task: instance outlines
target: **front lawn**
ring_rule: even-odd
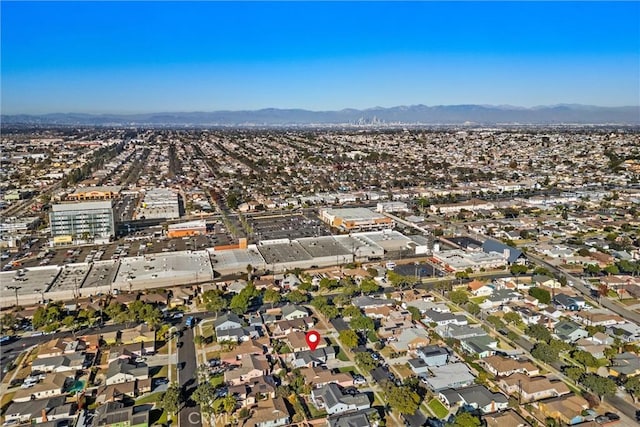
[[[164,393],[165,392],[157,392],[155,393],[151,393],[143,396],[137,399],[136,400],[136,405],[138,405],[150,403],[160,402]]]
[[[440,419],[444,419],[448,415],[448,411],[444,405],[437,399],[433,398],[427,405],[436,417]]]

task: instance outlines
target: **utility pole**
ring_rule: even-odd
[[[18,294],[18,290],[22,288],[18,286],[6,286],[5,289],[8,290],[13,290],[15,291],[16,307],[20,306],[19,305]]]

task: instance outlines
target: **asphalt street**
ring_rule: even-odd
[[[199,407],[196,404],[191,398],[191,395],[197,386],[197,365],[196,354],[193,331],[191,328],[185,328],[182,335],[177,342],[183,342],[178,349],[178,384],[182,387],[186,402],[179,414],[179,425],[183,427],[188,426],[198,427],[202,425]]]

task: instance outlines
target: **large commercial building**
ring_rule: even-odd
[[[195,236],[202,235],[206,234],[206,222],[203,220],[199,220],[197,221],[193,221],[176,224],[170,224],[168,227],[167,238],[175,238]]]
[[[49,215],[51,229],[52,243],[55,245],[61,245],[86,242],[107,243],[115,233],[114,209],[111,201],[94,201],[90,202],[80,202],[74,203],[54,204]]]
[[[114,199],[118,197],[122,187],[120,186],[91,186],[87,187],[78,187],[71,193],[67,195],[67,200],[76,201],[99,200],[107,200]]]
[[[175,219],[180,217],[179,203],[178,194],[168,189],[160,188],[147,191],[144,196],[142,203],[137,215],[139,219],[145,218],[146,219]]]
[[[369,209],[363,208],[344,208],[334,209],[329,208],[320,210],[320,216],[322,221],[342,231],[349,232],[356,232],[380,230],[387,229],[391,229],[395,226],[395,222],[391,219],[379,213],[374,212]]]

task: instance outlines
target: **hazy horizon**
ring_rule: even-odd
[[[253,111],[267,108],[330,111],[418,105],[478,105],[530,107],[574,104],[609,107],[640,106],[640,3],[572,2],[562,3],[540,2],[452,3],[323,2],[319,3],[221,2],[178,3],[172,2],[2,2],[2,84],[2,113],[7,115],[64,113],[91,114],[146,114],[171,112]]]

